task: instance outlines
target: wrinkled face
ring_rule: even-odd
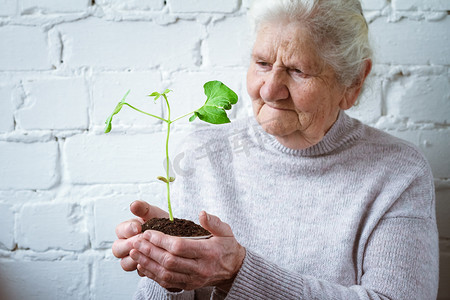
[[[303,149],[318,143],[330,128],[336,120],[340,109],[345,99],[345,93],[346,89],[337,83],[335,74],[332,68],[324,63],[317,53],[311,39],[298,23],[281,24],[275,23],[268,23],[262,25],[259,29],[252,53],[251,60],[247,75],[247,89],[251,98],[255,117],[266,132],[275,136],[280,143],[287,147],[294,149]]]

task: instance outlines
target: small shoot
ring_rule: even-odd
[[[238,99],[237,94],[220,81],[210,81],[204,84],[204,92],[207,98],[203,106],[194,111],[171,120],[171,110],[167,95],[172,90],[168,89],[161,93],[155,91],[149,95],[155,102],[162,97],[166,105],[168,114],[166,118],[154,115],[141,110],[131,105],[125,101],[131,90],[128,90],[106,121],[105,133],[111,132],[112,126],[112,121],[114,116],[119,113],[123,106],[125,105],[139,112],[160,120],[167,124],[167,131],[165,147],[166,160],[166,172],[165,176],[158,176],[157,179],[165,183],[167,187],[167,197],[169,216],[170,220],[174,221],[170,198],[170,183],[174,181],[174,177],[169,176],[169,141],[171,124],[181,119],[190,115],[189,121],[191,122],[198,118],[205,122],[213,124],[220,124],[229,123],[230,121],[227,115],[226,111],[231,109],[233,105],[237,103]]]

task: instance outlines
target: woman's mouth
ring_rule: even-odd
[[[289,111],[292,110],[284,107],[281,107],[270,105],[266,103],[264,104],[266,105],[270,108],[276,110],[285,111]]]

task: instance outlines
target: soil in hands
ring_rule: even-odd
[[[170,219],[164,218],[152,218],[142,225],[142,232],[149,230],[154,230],[159,231],[172,236],[187,237],[192,237],[207,236],[211,235],[211,233],[199,225],[189,220],[174,218],[174,221],[170,221]]]

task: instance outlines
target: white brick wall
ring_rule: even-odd
[[[39,189],[50,189],[57,183],[59,176],[58,156],[59,156],[58,146],[56,142],[32,143],[25,143],[0,141],[0,189],[4,190]]]
[[[82,67],[112,69],[123,69],[127,68],[140,69],[154,68],[159,66],[170,69],[191,68],[196,66],[200,55],[198,46],[202,35],[202,28],[197,22],[180,21],[174,24],[164,26],[149,22],[115,22],[91,17],[85,20],[60,25],[59,27],[64,45],[62,61],[67,67],[76,69]]]
[[[0,8],[1,6],[0,12],[0,16],[8,16],[13,15],[16,13],[17,9],[17,5],[18,5],[16,0],[0,0]]]
[[[38,27],[9,25],[0,27],[0,39],[2,42],[2,47],[0,47],[0,69],[5,71],[8,70],[14,71],[27,70],[48,70],[52,68],[49,55],[49,48],[47,42],[47,35],[43,28]]]
[[[393,4],[393,7],[399,10],[412,10],[416,9],[425,10],[443,11],[450,10],[450,2],[447,0],[425,0],[427,1],[419,0],[392,0]]]
[[[25,103],[23,108],[17,110],[16,115],[16,121],[20,129],[31,130],[57,130],[88,129],[88,92],[86,84],[82,78],[78,77],[69,77],[67,78],[56,78],[46,79],[24,82],[23,87],[27,96]]]
[[[67,2],[56,0],[21,0],[21,11],[26,14],[28,14],[37,11],[42,11],[45,13],[58,13],[81,12],[86,10],[89,4],[90,0],[72,0]]]
[[[12,84],[7,86],[0,86],[0,132],[8,132],[14,129],[14,121],[13,112],[14,114],[13,106],[12,95],[14,87]]]
[[[386,64],[421,65],[446,65],[450,64],[450,49],[448,46],[450,43],[450,17],[445,17],[439,21],[431,20],[433,21],[409,19],[403,19],[393,24],[386,18],[378,18],[369,26],[372,31],[374,50],[376,57],[375,63]],[[391,30],[394,25],[396,30]]]
[[[128,206],[133,200],[143,199],[165,208],[164,186],[153,178],[163,172],[163,135],[161,122],[135,113],[126,106],[115,120],[113,133],[103,135],[104,121],[127,90],[131,89],[129,102],[156,114],[162,113],[161,103],[155,104],[145,95],[171,87],[171,101],[184,104],[173,108],[173,115],[178,116],[197,108],[205,101],[202,84],[209,80],[220,79],[236,90],[242,99],[232,116],[243,116],[250,113],[245,84],[245,74],[250,42],[245,14],[251,0],[71,0],[0,0],[0,167],[0,299],[126,299],[131,297],[139,277],[134,273],[124,273],[110,251],[116,224],[131,217]],[[438,226],[440,231],[441,271],[440,299],[450,299],[450,287],[445,283],[450,277],[450,119],[450,35],[449,0],[362,0],[363,7],[369,16],[376,63],[359,105],[349,113],[365,122],[418,145],[430,162],[435,177]],[[185,120],[174,127],[173,146],[190,128]]]
[[[25,204],[20,211],[18,216],[17,243],[25,248],[37,251],[46,251],[53,249],[72,251],[85,251],[88,247],[89,238],[82,210],[80,204],[75,203],[57,202],[48,202],[44,203],[33,203]]]
[[[0,207],[1,214],[0,225],[2,229],[0,233],[0,245],[9,250],[13,250],[15,242],[14,239],[14,213],[12,210],[10,205],[1,202]]]
[[[148,95],[154,91],[160,91],[165,89],[167,86],[162,84],[161,75],[159,71],[148,71],[144,72],[138,71],[132,72],[98,72],[93,75],[92,88],[92,97],[93,101],[92,116],[92,125],[103,127],[107,116],[111,114],[115,106],[122,98],[125,93],[130,90],[128,99],[135,106],[153,114],[159,115],[161,112],[161,105],[159,102],[155,104]],[[142,127],[148,126],[148,124],[156,124],[160,122],[156,119],[151,118],[138,114],[133,110],[128,107],[124,107],[120,114],[115,116],[115,126],[121,126],[125,127],[130,125]]]
[[[397,116],[401,118],[409,118],[410,121],[417,123],[431,123],[442,124],[449,123],[450,119],[450,87],[450,78],[442,76],[404,76],[388,83],[386,98],[393,100],[387,103],[386,112],[389,115]]]
[[[39,258],[30,256],[22,256],[20,260],[16,259],[12,260],[3,259],[1,264],[0,281],[2,284],[2,290],[0,290],[0,296],[4,299],[12,300],[31,299],[43,299],[54,300],[65,299],[69,300],[90,299],[90,264],[75,257],[61,259],[53,254],[43,260],[39,260]]]
[[[113,7],[114,9],[133,10],[160,10],[164,6],[164,0],[129,0],[125,1],[121,0],[96,0],[96,4],[102,7]]]
[[[172,0],[168,1],[171,12],[178,13],[194,13],[198,12],[209,13],[213,12],[226,13],[230,13],[236,10],[238,6],[239,2],[238,0],[229,0],[225,1],[221,0]]]

